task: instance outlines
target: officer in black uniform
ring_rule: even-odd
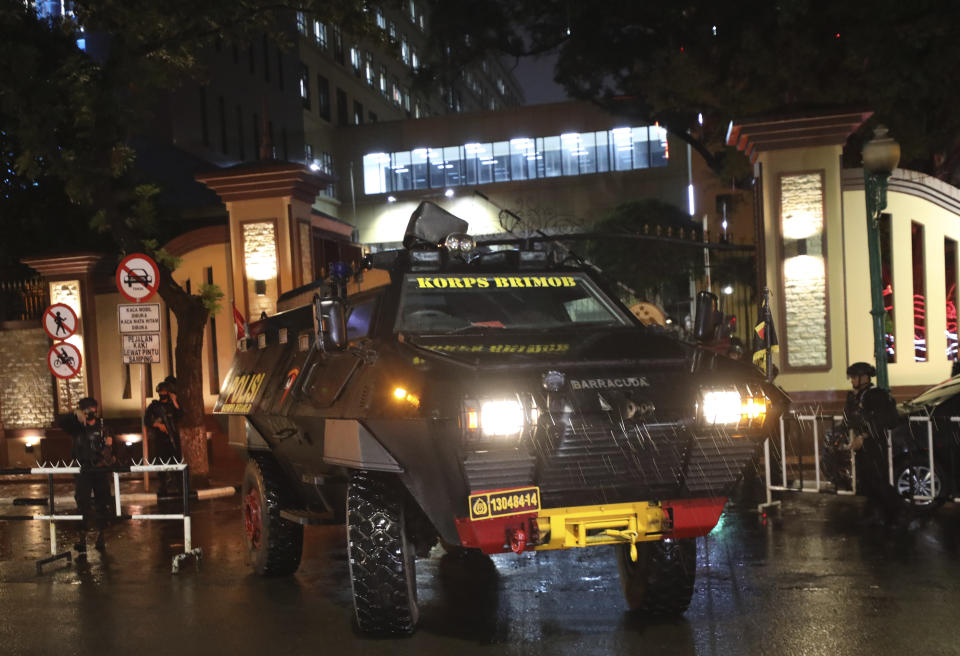
[[[175,384],[176,379],[170,376],[157,385],[158,399],[154,400],[146,409],[145,422],[151,443],[150,450],[152,457],[165,461],[181,458],[181,445],[179,427],[184,413],[177,399]],[[171,472],[162,472],[158,475],[159,483],[158,496],[166,496],[175,492]]]
[[[95,545],[96,549],[103,550],[105,546],[104,531],[111,504],[109,472],[91,472],[89,468],[113,465],[115,461],[112,452],[112,437],[107,434],[102,418],[98,416],[98,402],[93,397],[86,397],[80,400],[75,415],[68,415],[62,424],[63,428],[73,436],[71,456],[80,466],[81,471],[75,478],[75,498],[79,512],[83,515],[80,539],[75,545],[79,557],[86,557],[86,533],[90,526],[90,519],[94,518],[98,531],[98,535]]]
[[[889,481],[889,475],[886,430],[893,428],[897,422],[896,403],[888,390],[874,387],[871,378],[877,374],[875,368],[867,362],[858,362],[848,366],[847,373],[853,389],[848,391],[844,412],[844,420],[850,436],[850,449],[856,452],[856,467],[858,483],[871,504],[876,504],[882,512],[886,523],[892,524],[904,519],[904,507],[900,497]]]

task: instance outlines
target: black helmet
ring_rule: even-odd
[[[92,397],[85,397],[79,400],[78,407],[81,410],[85,410],[90,408],[94,408],[98,407],[98,403],[96,399]]]
[[[857,362],[850,365],[847,369],[847,377],[860,376],[867,376],[872,377],[876,376],[876,370],[873,365],[866,362]]]
[[[171,384],[165,380],[161,382],[156,386],[156,390],[158,393],[166,391],[167,392],[171,392],[172,388]]]

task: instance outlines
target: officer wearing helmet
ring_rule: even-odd
[[[855,453],[858,484],[868,498],[868,502],[879,507],[885,521],[890,524],[901,519],[902,504],[899,495],[889,482],[886,431],[896,425],[897,420],[896,403],[888,390],[874,387],[871,379],[877,374],[875,368],[867,362],[855,362],[848,367],[847,376],[851,382],[852,390],[848,391],[844,412],[844,420],[850,436],[850,447]]]
[[[179,428],[184,413],[180,406],[176,392],[176,378],[169,376],[156,386],[158,398],[150,403],[146,410],[145,423],[150,441],[150,452],[152,457],[165,461],[181,458],[181,441]],[[158,475],[159,481],[158,497],[176,493],[172,487],[172,475],[167,472],[162,472]]]
[[[109,466],[116,463],[112,451],[112,438],[108,433],[98,412],[99,404],[95,398],[85,397],[80,400],[75,413],[58,417],[58,424],[72,436],[71,458],[80,466],[80,472],[75,478],[75,498],[79,512],[83,517],[78,541],[74,547],[78,554],[78,559],[86,558],[86,534],[90,527],[91,520],[95,521],[98,534],[95,545],[99,551],[105,548],[104,531],[111,503],[109,474],[102,471],[91,471],[91,469]]]

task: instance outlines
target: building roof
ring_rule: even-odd
[[[753,163],[759,152],[792,148],[831,145],[843,145],[850,134],[854,132],[873,114],[873,110],[855,109],[836,109],[768,115],[731,121],[727,133],[726,144],[744,152]]]

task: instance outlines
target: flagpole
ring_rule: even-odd
[[[771,371],[771,362],[772,346],[771,342],[772,324],[772,314],[770,310],[769,300],[769,288],[765,286],[763,290],[763,309],[764,315],[763,319],[765,324],[764,334],[765,350],[765,374],[768,382],[772,380]]]

